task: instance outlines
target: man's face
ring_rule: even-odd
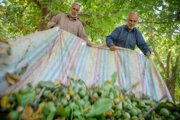
[[[138,21],[138,16],[136,14],[132,14],[128,17],[127,22],[128,29],[132,30],[135,26]]]
[[[70,9],[70,15],[73,17],[77,17],[77,15],[79,11],[80,7],[79,6],[75,4],[76,5],[73,5]]]

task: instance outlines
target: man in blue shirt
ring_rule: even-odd
[[[110,50],[114,51],[116,48],[115,46],[126,48],[134,50],[135,49],[135,45],[137,45],[143,53],[145,55],[149,58],[151,53],[151,52],[142,35],[140,31],[135,28],[135,24],[136,25],[138,21],[138,17],[139,17],[137,13],[135,12],[131,12],[128,17],[127,20],[127,25],[120,26],[115,29],[110,35],[106,37],[106,43],[109,48],[110,46]]]

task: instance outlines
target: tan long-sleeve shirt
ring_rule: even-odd
[[[50,22],[48,22],[47,27],[50,28],[57,26],[58,26],[62,29],[71,33],[83,39],[88,42],[89,42],[88,38],[85,32],[84,28],[82,24],[78,19],[74,19],[73,21],[70,20],[67,14],[59,14],[55,16],[54,16]]]

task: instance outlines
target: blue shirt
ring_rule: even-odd
[[[137,45],[143,53],[145,56],[147,53],[151,53],[151,52],[148,45],[146,43],[140,31],[135,28],[130,32],[128,30],[128,26],[126,25],[122,25],[124,26],[120,26],[115,29],[111,34],[112,35],[107,36],[106,39],[106,43],[108,47],[110,47],[114,45],[120,47],[126,48],[134,50],[135,49],[135,45]]]

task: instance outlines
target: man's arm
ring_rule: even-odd
[[[85,32],[84,28],[82,24],[80,24],[78,33],[78,37],[79,37],[86,41],[88,46],[92,47],[94,44],[91,43],[88,38]]]
[[[86,41],[87,42],[89,42],[89,40],[85,32],[84,28],[82,24],[80,24],[79,27],[78,29],[77,27],[78,31],[78,37],[79,37]]]
[[[149,58],[151,53],[151,49],[150,51],[149,47],[145,41],[141,33],[139,33],[141,32],[137,30],[136,39],[137,37],[137,45],[139,49],[140,47],[140,49],[143,53],[145,55]]]
[[[106,43],[109,48],[110,46],[110,50],[114,51],[115,50],[115,46],[113,40],[117,39],[118,35],[119,35],[119,31],[117,27],[111,34],[112,35],[107,36],[106,39]]]
[[[51,19],[52,20],[48,22],[47,26],[48,28],[52,28],[58,25],[58,21],[61,17],[61,14],[59,14],[55,16]]]

